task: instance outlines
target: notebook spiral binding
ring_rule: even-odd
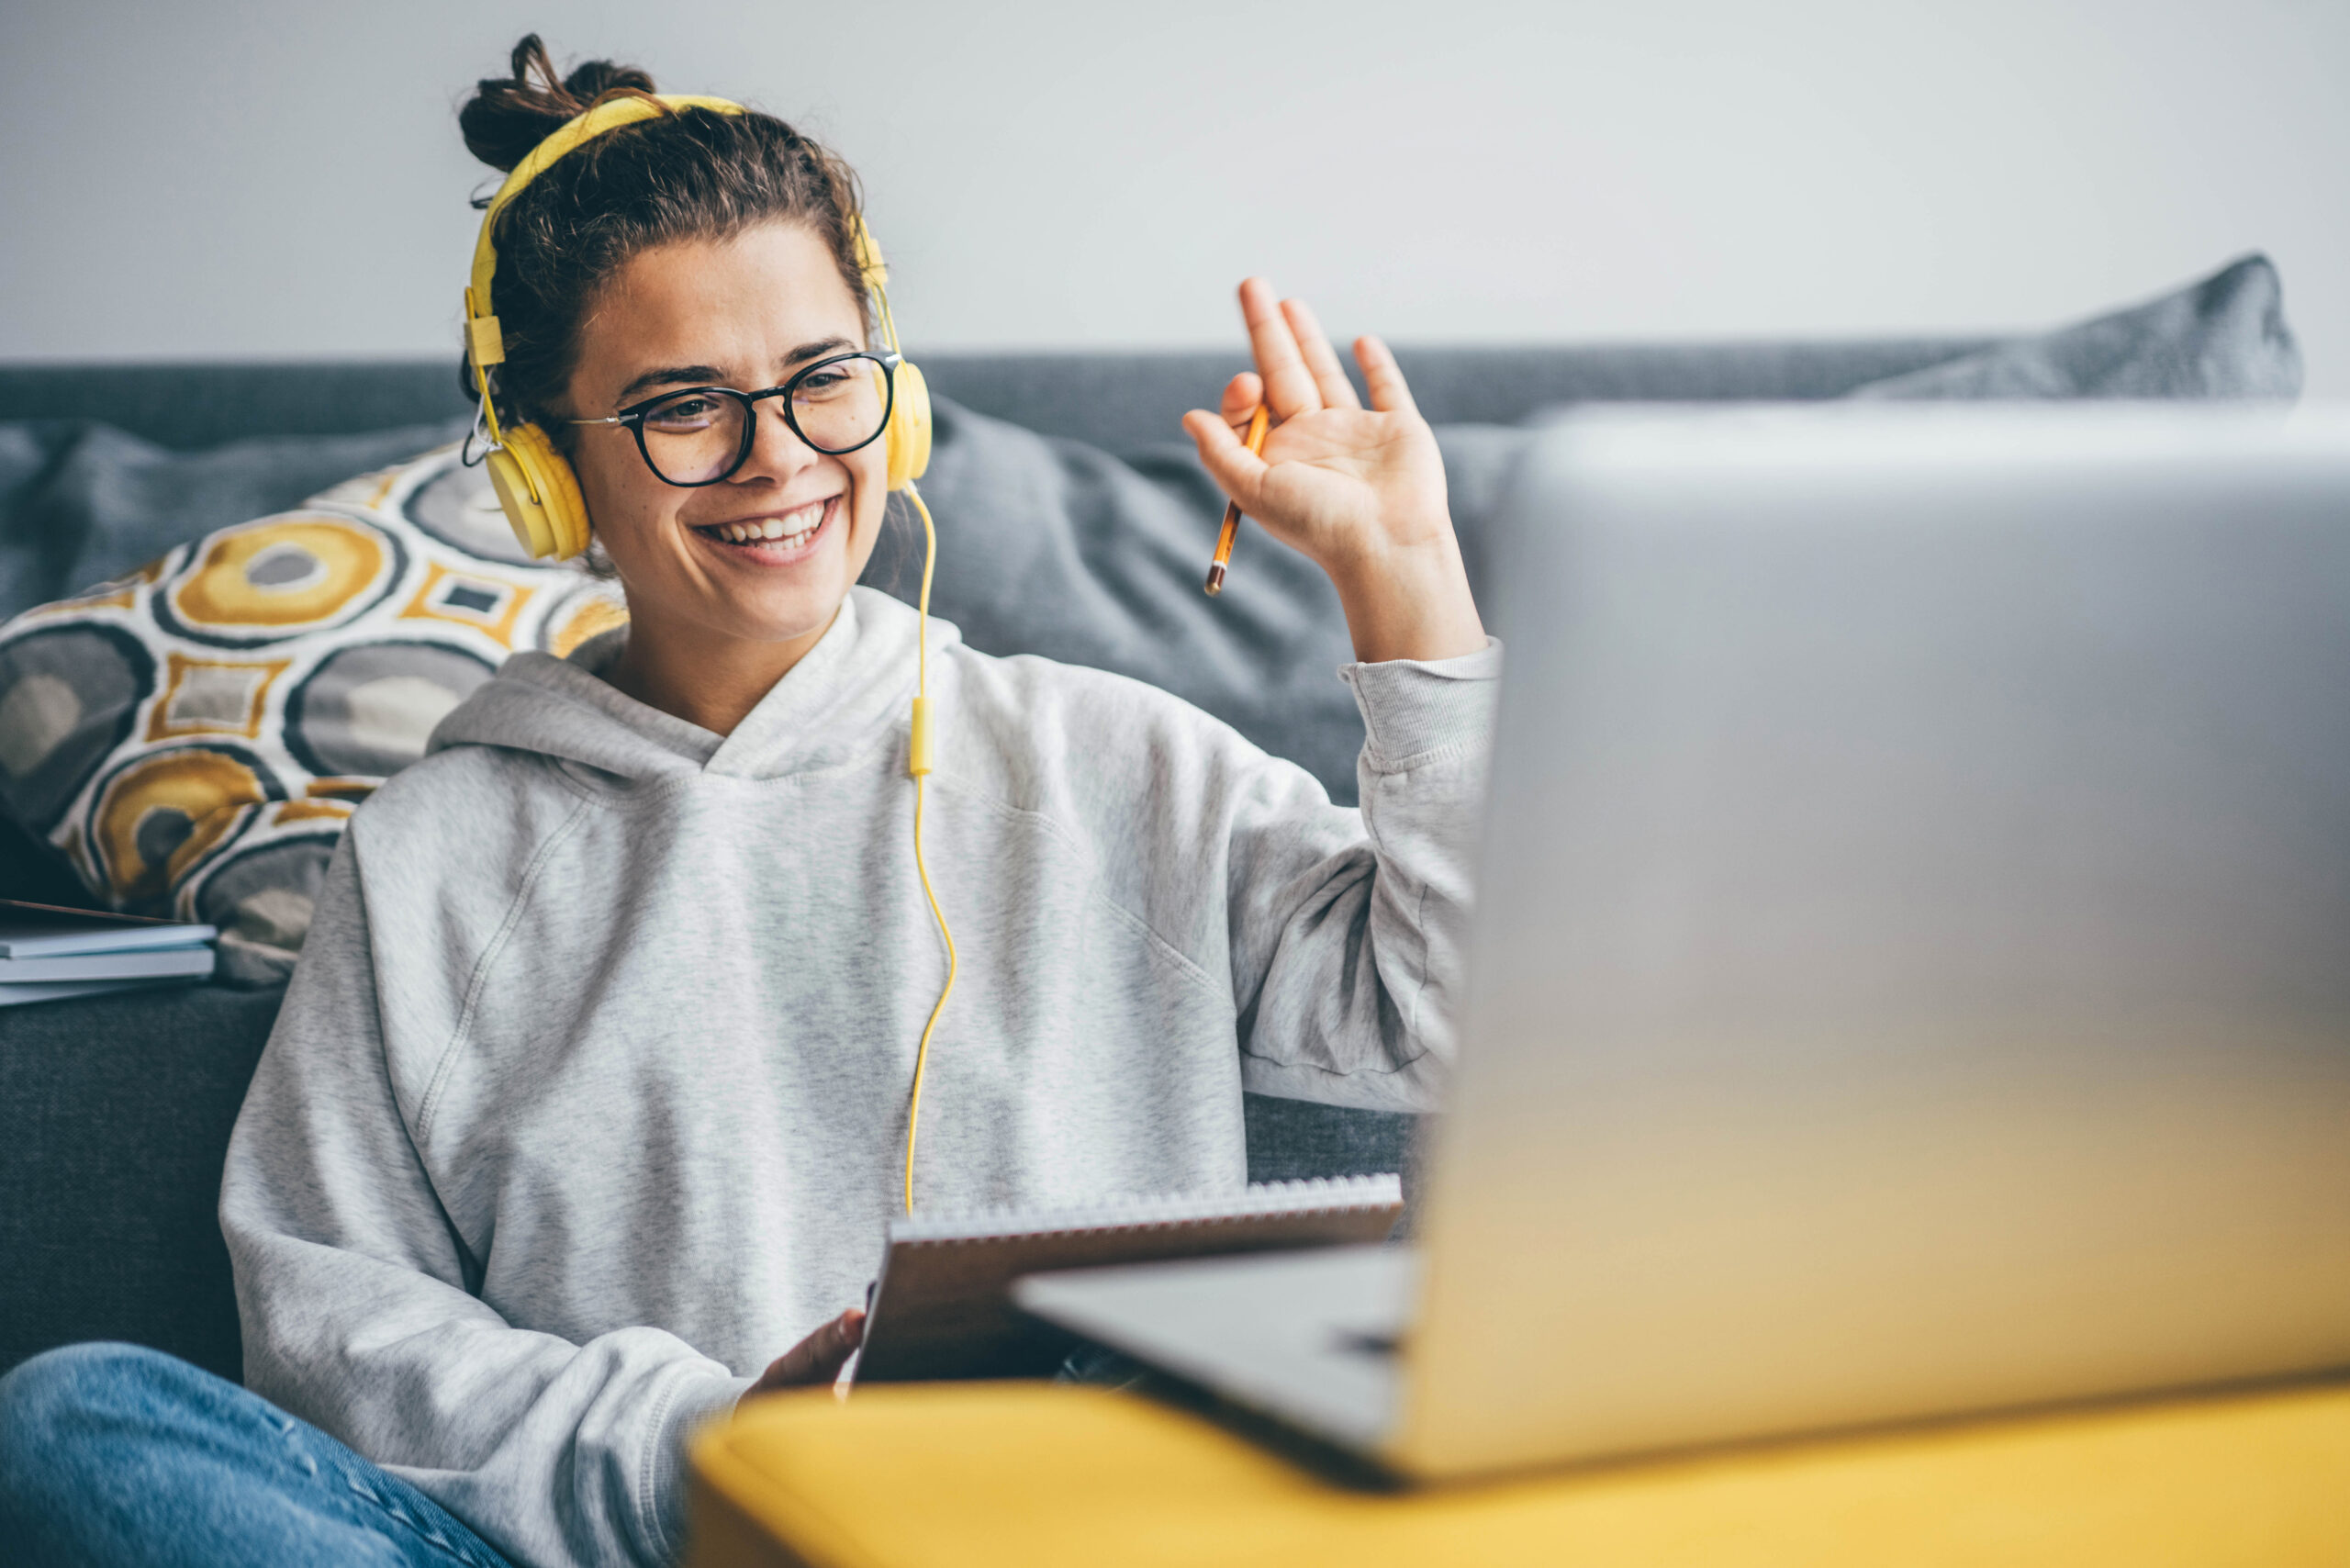
[[[1228,1223],[1286,1214],[1396,1207],[1404,1202],[1399,1175],[1393,1173],[1340,1178],[1317,1178],[1250,1185],[1240,1192],[1112,1197],[1063,1208],[1032,1209],[1000,1206],[892,1218],[889,1231],[890,1244],[928,1245],[996,1239],[1050,1232],[1138,1230]]]

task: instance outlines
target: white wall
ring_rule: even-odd
[[[366,6],[258,0],[202,6],[9,0],[0,22],[0,358],[408,355],[448,352],[483,170],[463,152],[452,111],[523,29],[538,28],[560,57],[606,54],[646,64],[665,88],[742,95],[822,132],[861,168],[896,270],[901,320],[913,346],[1180,344],[1234,341],[1229,286],[1251,269],[1315,300],[1333,327],[1420,342],[1872,333],[2048,323],[2160,291],[2253,247],[2277,258],[2316,393],[2350,397],[2350,4],[2344,0],[1652,0],[1540,6],[1478,0],[1047,5],[628,0],[384,0]]]

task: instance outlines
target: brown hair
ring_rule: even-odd
[[[724,240],[766,221],[803,222],[823,241],[861,312],[869,309],[852,238],[861,198],[855,174],[836,155],[778,118],[754,111],[735,116],[690,107],[617,129],[576,148],[532,182],[498,216],[493,301],[507,351],[495,385],[500,411],[521,420],[543,419],[565,389],[576,362],[578,330],[602,284],[636,254],[659,246],[688,240]],[[642,69],[591,60],[559,79],[539,37],[532,33],[514,46],[509,77],[484,79],[458,116],[467,148],[491,168],[509,172],[553,130],[610,96],[652,95],[653,78]],[[463,362],[460,372],[469,397],[479,395]],[[548,431],[562,446],[569,427],[554,425]]]

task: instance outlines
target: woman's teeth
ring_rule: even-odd
[[[821,527],[828,502],[817,502],[781,516],[711,526],[708,531],[717,537],[733,543],[778,543],[789,549],[805,543]]]

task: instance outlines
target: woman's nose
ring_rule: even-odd
[[[774,398],[752,406],[753,442],[751,453],[734,477],[738,481],[756,476],[784,481],[820,460],[822,455],[802,440],[786,419],[783,399]]]

